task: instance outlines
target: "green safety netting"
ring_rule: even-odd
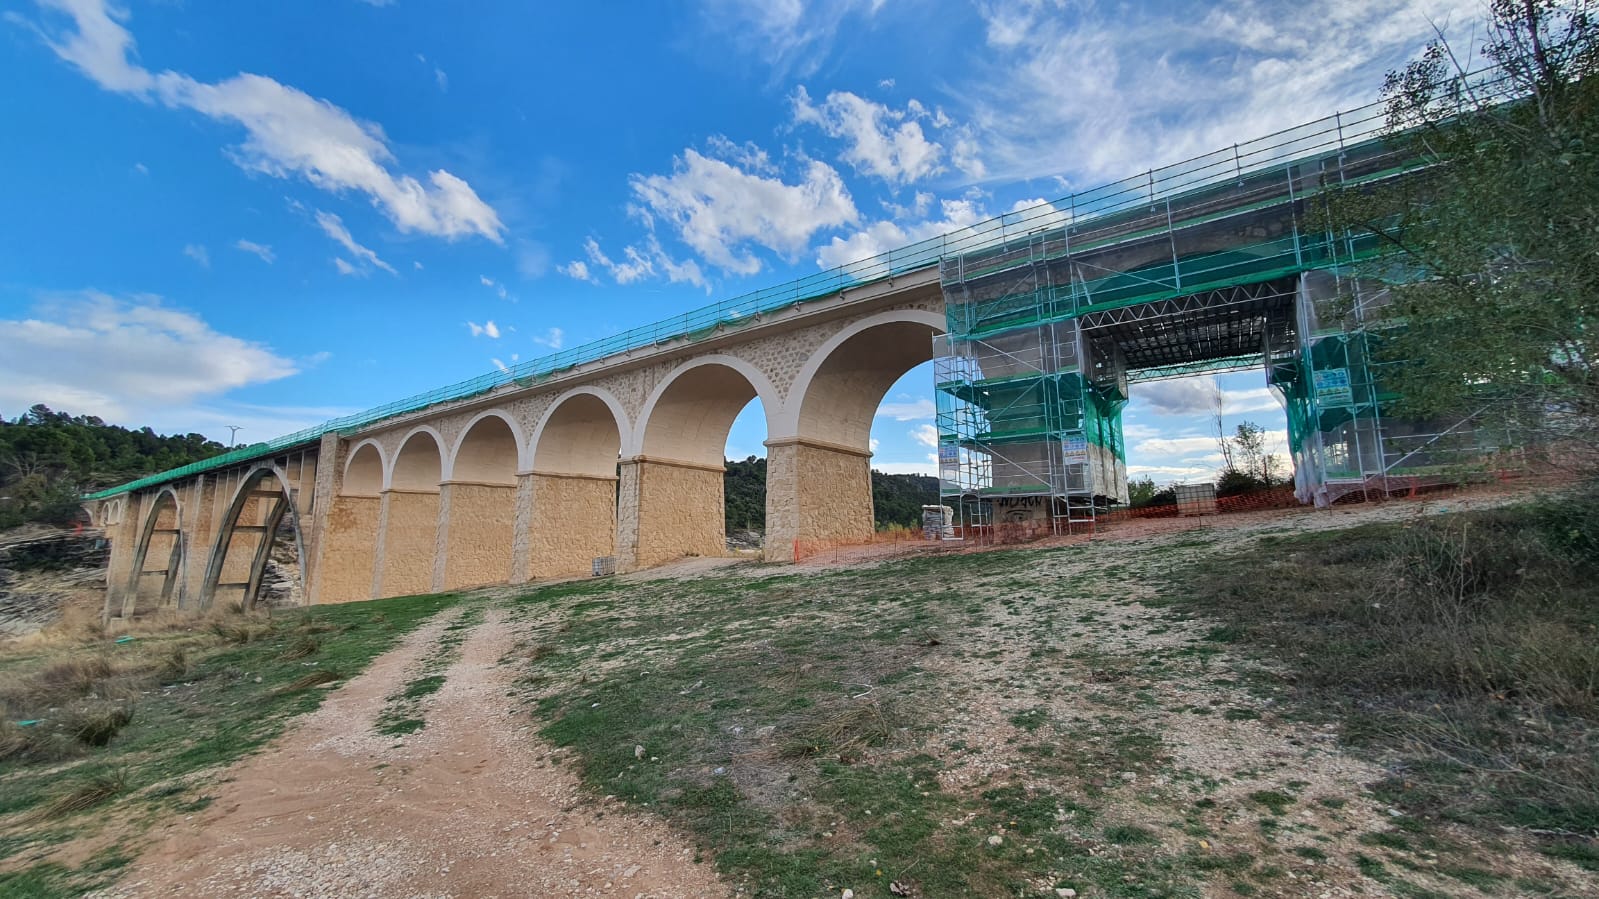
[[[1064,252],[1074,231],[1094,230],[1103,245],[1135,239],[1156,227],[1149,211],[1164,208],[1168,228],[1173,207],[1191,210],[1190,223],[1229,213],[1223,206],[1261,183],[1271,182],[1286,171],[1292,186],[1296,177],[1312,178],[1309,162],[1333,156],[1382,158],[1384,110],[1378,103],[1335,115],[974,224],[969,227],[773,287],[758,290],[520,364],[330,421],[281,437],[87,495],[85,499],[100,499],[316,444],[327,434],[348,435],[390,418],[504,389],[531,386],[583,365],[644,348],[705,339],[815,299],[960,259],[978,272],[985,266],[1002,268],[1019,252],[1051,251]],[[1085,290],[1096,306],[1148,301],[1137,292],[1154,284],[1167,291],[1190,293],[1202,283],[1234,280],[1304,265],[1304,245],[1291,267],[1283,262],[1290,250],[1265,241],[1262,253],[1181,260],[1169,273],[1141,272],[1125,291],[1113,275],[1100,284],[1068,285],[1065,295],[1077,309]],[[1102,438],[1120,444],[1119,423]],[[1385,169],[1365,172],[1366,177],[1383,177]]]

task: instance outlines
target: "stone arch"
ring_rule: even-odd
[[[818,347],[801,367],[787,395],[787,402],[773,424],[776,437],[802,436],[866,450],[869,445],[871,421],[886,393],[899,378],[916,366],[932,359],[931,337],[945,332],[946,322],[944,315],[918,308],[885,311],[851,323]]]
[[[624,438],[631,437],[631,426],[620,402],[610,393],[600,388],[581,386],[567,391],[553,401],[536,426],[529,447],[530,469],[536,472],[579,473],[609,476],[614,479],[617,458],[623,450]]]
[[[444,555],[436,565],[435,582],[441,582],[445,590],[510,581],[517,512],[517,479],[524,450],[519,428],[513,420],[498,410],[487,410],[472,418],[461,434],[451,454],[441,486],[439,524]]]
[[[181,500],[174,489],[169,486],[158,491],[140,529],[134,551],[129,582],[122,614],[123,618],[138,618],[181,598],[173,595],[182,581],[181,574],[184,560]],[[153,546],[153,560],[166,567],[150,570],[146,567],[151,560]]]
[[[433,590],[441,507],[441,490],[447,444],[432,427],[417,426],[405,435],[391,462],[383,493],[380,514],[382,541],[373,595],[383,597],[423,593]]]
[[[781,407],[782,396],[760,369],[738,356],[715,354],[688,360],[663,377],[646,400],[635,429],[632,455],[644,455],[721,466],[728,431],[735,417],[753,399],[760,398],[770,427],[773,412]]]
[[[389,467],[382,445],[376,440],[369,438],[357,443],[347,455],[339,490],[340,495],[377,497],[381,494]]]
[[[305,583],[305,547],[292,492],[285,472],[274,464],[256,465],[245,474],[223,514],[202,582],[200,596],[202,608],[208,606],[220,595],[236,595],[240,607],[249,610],[257,605],[273,544],[281,529],[291,531],[296,557],[296,573],[300,585]]]
[[[450,453],[444,480],[489,481],[514,485],[516,473],[523,470],[527,451],[521,427],[513,417],[503,410],[489,409],[478,413],[467,422]]]
[[[389,466],[381,443],[369,437],[356,443],[347,456],[338,489],[329,501],[329,510],[320,539],[322,548],[316,571],[315,600],[322,603],[368,599],[372,597],[378,556],[382,499],[384,484]]]
[[[420,425],[407,432],[389,465],[385,475],[384,489],[421,490],[431,490],[435,492],[443,476],[447,442],[437,430],[427,425]],[[431,446],[419,438],[424,434],[431,438]]]
[[[635,454],[623,463],[620,495],[618,557],[625,568],[645,567],[687,555],[719,556],[726,553],[724,490],[725,446],[733,421],[752,399],[760,398],[769,425],[773,411],[780,408],[781,396],[759,368],[735,356],[715,354],[688,361],[671,371],[653,390],[635,427]]]
[[[528,577],[534,579],[580,576],[590,572],[593,559],[616,555],[616,542],[618,462],[629,426],[621,405],[610,393],[593,387],[577,387],[557,397],[537,425],[530,449],[531,516],[528,523]]]
[[[819,346],[801,366],[768,442],[768,471],[766,557],[771,560],[791,559],[800,544],[809,542],[838,543],[870,539],[875,528],[871,481],[870,442],[872,423],[884,396],[904,374],[933,358],[932,337],[945,331],[945,317],[923,309],[889,310],[852,322]]]

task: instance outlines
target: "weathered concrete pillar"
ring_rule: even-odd
[[[870,452],[802,437],[768,440],[765,557],[768,561],[793,561],[797,545],[809,542],[851,543],[869,541],[875,531],[870,471]]]
[[[618,506],[617,558],[619,571],[648,567],[684,556],[722,556],[726,554],[724,483],[725,467],[640,455],[621,462],[621,493]]]
[[[442,580],[438,587],[447,590],[508,582],[512,574],[512,553],[515,536],[517,486],[513,486],[465,481],[448,481],[441,485],[441,526],[445,533]]]
[[[382,494],[383,543],[382,548],[382,564],[374,596],[383,597],[428,593],[433,585],[440,504],[439,491],[392,488]]]
[[[141,522],[138,515],[139,505],[136,495],[124,494],[101,502],[118,505],[108,513],[112,518],[104,527],[105,538],[110,541],[107,572],[107,595],[103,618],[108,622],[113,618],[121,618],[128,595],[128,588],[135,549]]]
[[[585,576],[591,574],[593,559],[617,554],[617,510],[618,478],[594,475],[535,471],[531,476],[532,502],[528,536],[529,547],[529,578],[540,579]]]
[[[191,610],[199,608],[203,581],[215,539],[216,518],[213,508],[217,500],[218,482],[215,474],[199,474],[196,478],[184,501],[183,523],[184,554],[182,579],[176,598],[180,609]]]

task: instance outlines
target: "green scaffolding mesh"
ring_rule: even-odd
[[[667,319],[207,459],[91,494],[86,499],[99,499],[311,446],[330,434],[347,436],[397,417],[493,393],[526,388],[622,354],[686,344],[741,328],[822,297],[918,271],[940,270],[948,302],[950,334],[957,343],[991,335],[998,344],[1028,326],[1053,328],[1083,318],[1348,264],[1377,250],[1371,241],[1304,233],[1297,216],[1306,198],[1334,183],[1357,184],[1397,177],[1417,165],[1379,138],[1385,123],[1382,105],[1372,104],[1011,213],[863,260],[707,305]],[[1055,442],[1037,453],[1058,460],[1059,482],[1113,495],[1125,492],[1125,454],[1119,421],[1128,381],[1156,368],[1129,371],[1123,362],[1077,345],[1081,336],[1074,325],[1070,339],[1076,357],[1039,359],[1041,375],[1074,372],[1077,357],[1090,362],[1076,383],[1032,387],[1040,407],[1054,410],[1032,426]],[[942,440],[954,449],[966,445],[954,423],[977,405],[939,387]],[[1237,362],[1239,354],[1169,364],[1177,368]],[[1001,427],[1025,430],[1028,425],[996,409]],[[1054,333],[1038,335],[1040,346],[1064,346]],[[944,407],[965,402],[966,413]]]

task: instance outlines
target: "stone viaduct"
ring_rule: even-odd
[[[760,398],[767,426],[767,560],[791,560],[796,541],[868,538],[874,529],[870,479],[870,428],[880,402],[898,377],[932,357],[932,337],[944,331],[944,302],[936,264],[759,315],[753,321],[691,339],[679,337],[581,364],[530,385],[512,383],[256,457],[88,503],[91,516],[111,540],[106,617],[129,618],[163,606],[198,610],[218,601],[252,604],[260,589],[274,535],[293,533],[307,603],[329,603],[588,574],[596,557],[614,557],[619,571],[644,568],[689,555],[725,555],[723,455],[731,424],[752,399]]]

